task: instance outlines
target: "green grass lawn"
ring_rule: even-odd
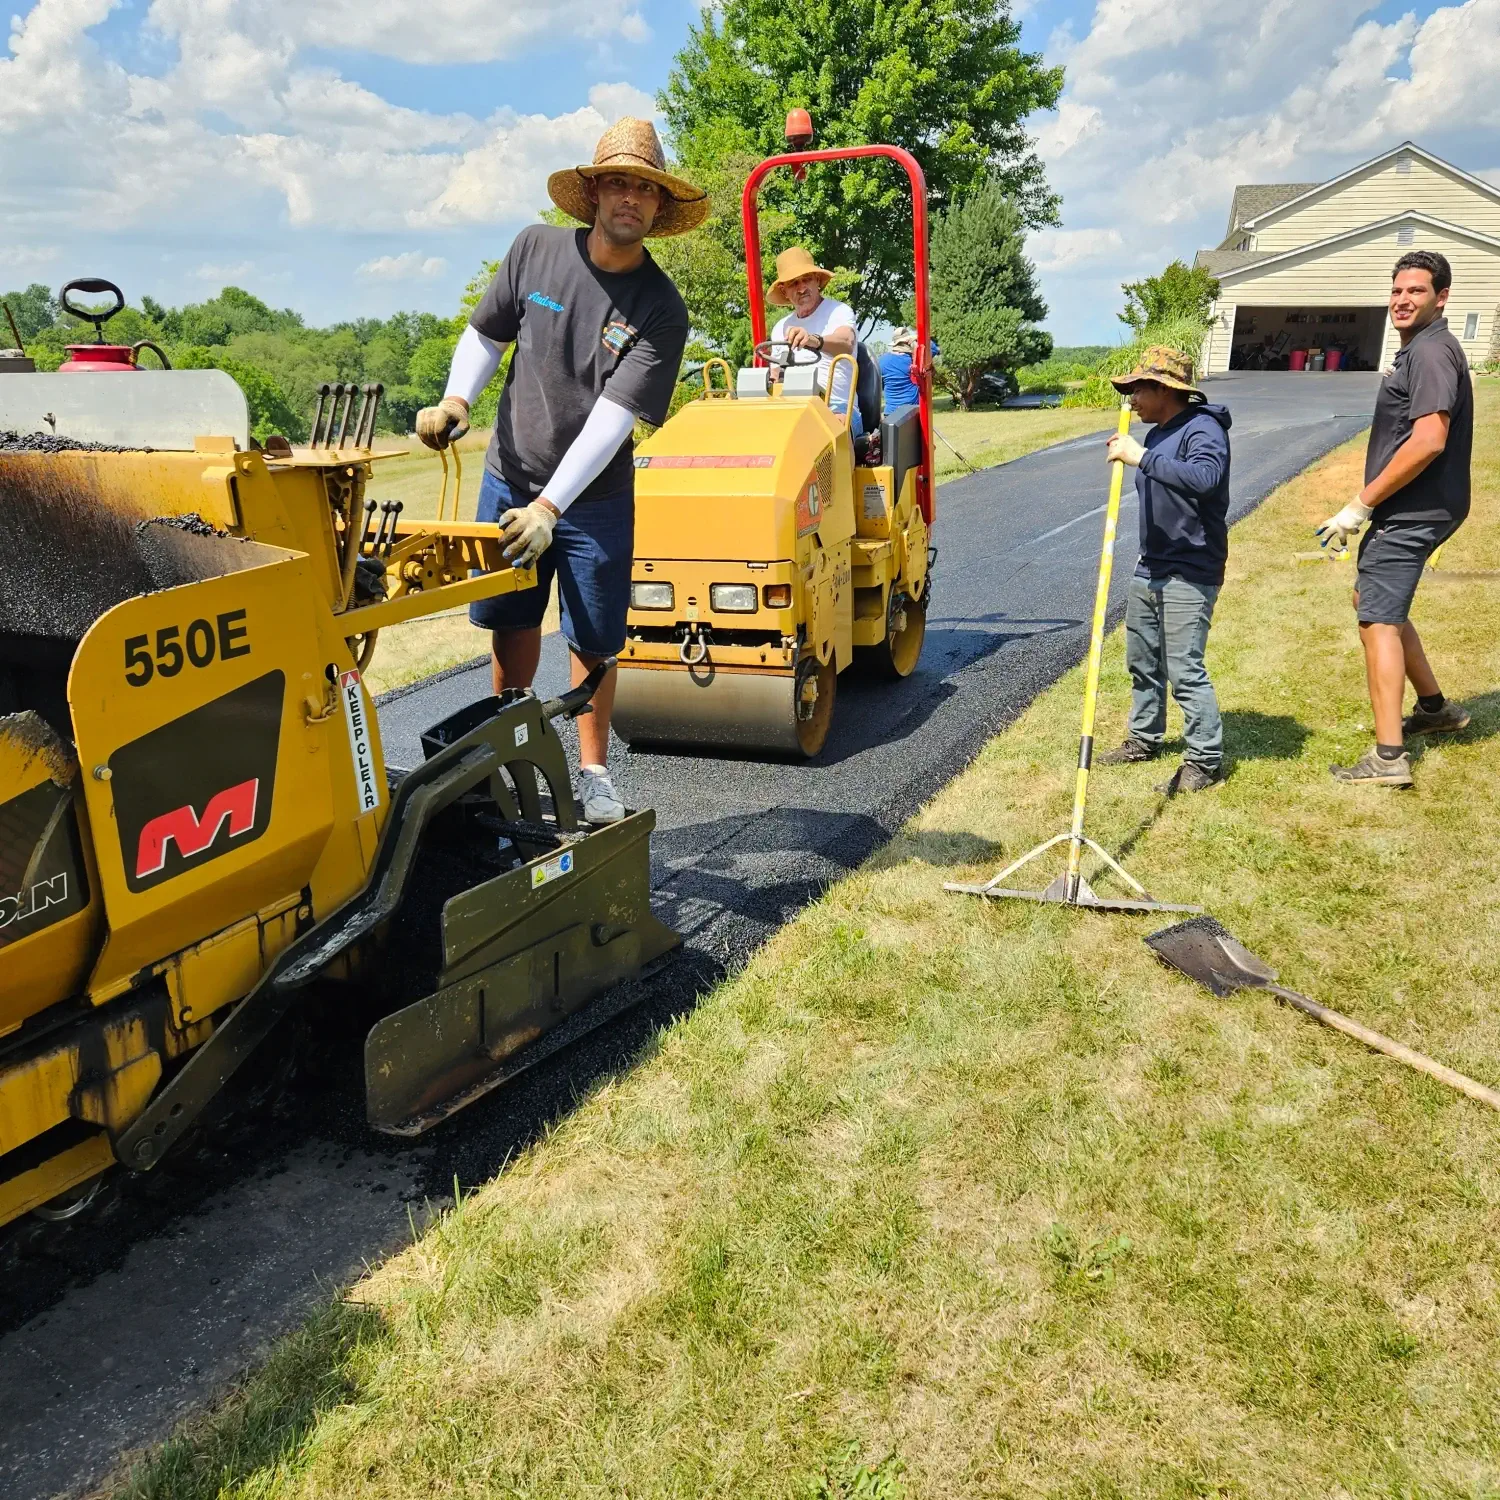
[[[835,887],[554,1131],[283,1344],[242,1390],[145,1462],[124,1492],[138,1500],[331,1496],[850,1497],[1466,1497],[1500,1496],[1500,1117],[1260,996],[1218,1000],[1161,968],[1139,941],[1154,922],[944,894],[943,880],[979,878],[1066,823],[1082,672],[1045,694],[867,866]],[[1473,707],[1470,731],[1423,754],[1413,793],[1335,787],[1325,768],[1369,741],[1369,715],[1342,565],[1293,566],[1315,523],[1348,497],[1361,460],[1354,443],[1308,471],[1238,527],[1211,648],[1234,768],[1226,786],[1170,803],[1152,793],[1159,765],[1098,773],[1090,829],[1164,899],[1201,901],[1293,985],[1490,1083],[1500,1080],[1500,916],[1494,846],[1500,819],[1500,583],[1426,583],[1416,613],[1447,691]],[[1500,569],[1500,390],[1481,388],[1476,512],[1443,561],[1452,569]],[[1108,643],[1100,739],[1121,731],[1127,699],[1118,632]]]
[[[938,429],[976,468],[999,464],[1072,437],[1114,426],[1113,413],[1083,410],[992,410],[970,412],[937,411]],[[466,611],[413,620],[383,632],[366,678],[373,692],[384,692],[485,653],[488,640],[467,624]],[[436,454],[412,438],[403,455],[374,463],[368,496],[378,501],[401,500],[407,516],[435,518],[442,487],[441,465]],[[473,520],[489,432],[470,433],[460,446],[463,471],[459,502],[461,519]],[[936,443],[936,474],[939,481],[967,473],[948,447]],[[558,611],[554,595],[543,628],[558,629]]]

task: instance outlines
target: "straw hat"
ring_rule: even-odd
[[[710,208],[707,192],[666,171],[665,155],[654,126],[648,121],[627,117],[616,122],[599,140],[592,163],[553,173],[548,180],[548,193],[557,207],[579,221],[592,226],[597,212],[587,193],[583,179],[618,172],[653,181],[666,190],[647,238],[668,237],[684,233],[700,225]]]
[[[1189,356],[1180,350],[1166,346],[1150,346],[1144,350],[1136,367],[1125,375],[1112,378],[1111,383],[1118,391],[1127,394],[1134,385],[1144,381],[1152,381],[1169,388],[1184,392],[1203,403],[1208,399],[1203,391],[1192,384],[1193,364]]]
[[[776,278],[768,293],[768,301],[773,305],[792,306],[792,299],[786,290],[786,284],[809,274],[817,274],[821,279],[820,286],[825,287],[832,278],[833,273],[817,265],[811,255],[804,247],[794,246],[779,254],[775,262]]]

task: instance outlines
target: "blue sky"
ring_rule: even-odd
[[[199,299],[231,281],[319,322],[410,307],[449,311],[479,261],[497,256],[544,202],[547,172],[590,155],[594,139],[618,114],[648,112],[698,5],[675,0],[321,0],[20,0],[0,70],[0,287],[96,273],[169,303]],[[1119,284],[1219,240],[1235,182],[1320,180],[1408,138],[1500,183],[1500,0],[1404,5],[1353,0],[1274,0],[1222,8],[1173,0],[1021,0],[1025,40],[1069,71],[1062,107],[1031,122],[1051,177],[1064,198],[1064,225],[1035,237],[1032,247],[1060,342],[1100,342],[1118,336]]]

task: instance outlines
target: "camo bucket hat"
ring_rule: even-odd
[[[1190,357],[1182,351],[1166,346],[1151,346],[1144,350],[1136,367],[1126,374],[1111,378],[1111,384],[1119,391],[1127,395],[1137,383],[1149,381],[1186,393],[1198,402],[1207,402],[1205,392],[1193,385],[1193,363]]]

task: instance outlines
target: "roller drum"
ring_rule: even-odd
[[[680,746],[685,748],[754,751],[805,757],[817,754],[826,737],[833,704],[835,677],[833,665],[808,662],[797,675],[732,671],[715,668],[641,668],[620,664],[612,722],[617,733],[632,746]],[[809,716],[798,717],[799,690],[808,676],[817,678],[816,701]]]

